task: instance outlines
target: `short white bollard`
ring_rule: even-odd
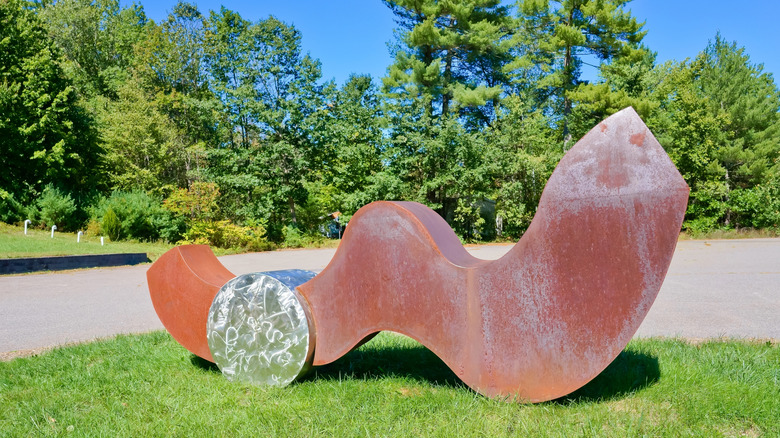
[[[83,232],[82,231],[78,231],[77,236],[77,243],[80,243],[80,239],[83,234]]]
[[[100,241],[101,239],[101,246],[105,245],[104,244],[104,237],[101,236]]]
[[[56,224],[55,226],[54,224],[51,229],[51,238],[55,237],[54,236],[54,232],[57,228]]]
[[[31,220],[27,219],[24,223],[24,234],[27,235],[28,233],[28,224],[31,224]]]

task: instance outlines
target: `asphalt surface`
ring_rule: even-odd
[[[661,336],[676,336],[690,338],[713,338],[718,337],[780,339],[780,239],[751,239],[747,240],[684,241],[679,242],[668,274],[656,301],[637,333],[638,337]],[[107,337],[122,333],[141,333],[163,328],[156,315],[149,296],[146,280],[148,265],[8,276],[0,276],[0,359],[33,353],[49,347]],[[294,268],[318,271],[323,269],[335,253],[335,249],[314,249],[267,252],[219,257],[223,264],[236,275],[259,271]],[[512,245],[486,245],[467,248],[474,256],[485,259],[497,259],[508,251]]]

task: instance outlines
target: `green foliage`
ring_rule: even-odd
[[[112,208],[108,207],[102,217],[100,223],[100,227],[101,231],[113,241],[119,241],[122,234],[122,225],[119,219]]]
[[[780,172],[778,161],[780,150],[780,96],[771,76],[761,72],[761,67],[751,64],[743,49],[725,41],[719,35],[692,61],[658,67],[652,75],[661,78],[654,89],[654,94],[660,102],[660,108],[649,120],[650,126],[692,189],[685,225],[691,232],[701,232],[720,227],[772,227],[773,203],[769,197]],[[756,203],[761,198],[763,209]]]
[[[163,208],[178,216],[198,221],[206,221],[215,219],[218,212],[217,200],[219,196],[219,189],[215,183],[203,182],[195,182],[187,189],[177,189],[173,191],[163,203]]]
[[[468,115],[475,127],[491,122],[502,90],[501,85],[505,78],[501,67],[509,61],[508,46],[510,29],[509,25],[508,8],[496,0],[472,0],[456,2],[397,0],[383,0],[396,16],[401,28],[398,33],[398,43],[395,48],[395,60],[388,70],[388,76],[383,79],[385,89],[393,99],[424,99],[430,116],[436,113],[446,118],[453,109]]]
[[[74,221],[74,214],[77,208],[73,199],[68,195],[51,185],[47,185],[36,202],[37,210],[36,218],[41,225],[45,228],[49,228],[55,224],[59,230],[73,230],[78,226]]]
[[[0,175],[0,186],[22,204],[29,204],[47,184],[53,184],[69,192],[74,192],[85,189],[96,183],[101,175],[100,152],[94,131],[90,127],[90,119],[79,105],[72,86],[61,67],[60,52],[49,38],[39,18],[26,2],[18,0],[0,1],[0,96],[0,160],[4,167]]]
[[[16,200],[12,194],[0,188],[0,222],[11,223],[15,223],[23,220],[27,218],[23,218],[25,210],[21,204]]]
[[[109,235],[113,240],[124,239],[134,239],[146,241],[152,241],[161,237],[160,224],[165,222],[167,213],[162,207],[160,200],[142,191],[125,192],[115,191],[107,198],[100,199],[97,206],[93,208],[92,217],[104,226],[105,216],[111,211],[121,223],[119,231],[113,236]],[[104,228],[104,232],[108,233],[110,231]]]
[[[583,56],[593,55],[603,62],[627,57],[632,63],[642,57],[644,50],[639,45],[646,32],[642,31],[643,23],[638,22],[624,7],[631,0],[520,0],[518,4],[517,31],[512,39],[517,51],[515,61],[506,67],[523,86],[536,88],[538,101],[543,105],[551,105],[555,112],[555,121],[559,121],[565,148],[569,148],[582,132],[571,132],[570,121],[574,99],[583,97],[571,95],[581,83],[580,72]],[[531,70],[530,80],[526,70]]]
[[[517,97],[506,98],[496,126],[488,134],[486,160],[489,164],[488,173],[494,191],[492,197],[496,202],[496,230],[504,237],[519,238],[527,228],[534,216],[544,187],[553,170],[562,156],[561,148],[556,146],[555,133],[542,113]]]
[[[154,192],[167,185],[179,186],[187,184],[187,162],[193,154],[181,140],[181,134],[165,113],[161,110],[157,101],[146,93],[135,79],[129,79],[120,84],[116,91],[116,99],[97,97],[93,100],[97,104],[96,119],[101,129],[103,145],[105,149],[105,164],[109,173],[109,186],[115,190],[142,190]]]
[[[0,220],[14,222],[39,215],[34,201],[49,183],[71,196],[77,208],[63,226],[74,228],[91,215],[91,230],[97,229],[109,207],[120,222],[118,238],[215,241],[221,245],[262,246],[235,236],[257,234],[254,224],[263,223],[261,238],[291,246],[312,244],[329,214],[338,210],[348,217],[365,204],[380,199],[418,201],[434,208],[464,240],[520,237],[533,218],[544,184],[565,150],[602,119],[630,105],[645,119],[692,189],[684,228],[693,233],[725,228],[776,227],[780,152],[780,94],[772,76],[750,61],[746,49],[717,36],[695,59],[658,65],[653,51],[642,44],[645,25],[630,13],[630,0],[522,0],[513,5],[495,0],[383,0],[397,20],[392,62],[379,90],[373,77],[355,74],[342,86],[322,81],[319,61],[302,50],[300,30],[273,17],[251,22],[227,8],[202,13],[194,4],[179,1],[159,24],[147,19],[140,4],[124,6],[117,0],[0,1],[0,159],[7,167],[0,177]],[[598,62],[600,80],[586,84],[579,73],[586,56]]]
[[[776,177],[774,179],[747,189],[738,188],[731,192],[729,198],[729,208],[732,214],[733,223],[739,224],[743,227],[749,227],[759,229],[771,229],[780,230],[780,178]]]
[[[199,221],[193,222],[191,227],[184,235],[184,240],[178,243],[185,244],[206,244],[225,249],[239,248],[251,251],[261,251],[270,249],[272,246],[265,238],[266,230],[264,224],[260,222],[256,222],[250,226],[241,226],[234,224],[228,220],[223,220],[219,221]]]

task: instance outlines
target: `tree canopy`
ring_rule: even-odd
[[[120,236],[192,241],[299,241],[302,236],[320,234],[335,216],[343,223],[361,206],[379,199],[418,201],[438,211],[463,239],[517,238],[529,225],[548,177],[567,149],[596,123],[624,107],[633,106],[647,122],[692,189],[684,228],[693,232],[735,227],[776,228],[780,225],[780,93],[773,77],[747,55],[749,50],[717,34],[695,58],[658,64],[652,48],[644,45],[644,22],[629,11],[630,0],[522,0],[513,5],[495,0],[381,0],[396,17],[395,39],[389,43],[394,59],[383,78],[354,74],[343,85],[323,80],[318,58],[302,49],[300,30],[280,17],[267,16],[252,22],[229,8],[202,12],[194,3],[179,2],[160,23],[148,18],[141,3],[124,6],[117,0],[62,0],[39,2],[0,0],[0,158],[7,168],[0,175],[0,220],[15,222],[30,216],[62,221],[48,205],[74,205],[66,225],[97,228],[105,219]],[[598,68],[598,80],[584,81],[580,70],[586,63]]]

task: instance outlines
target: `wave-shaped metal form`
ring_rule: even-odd
[[[532,224],[516,246],[498,261],[483,261],[467,253],[450,227],[438,214],[421,204],[406,202],[375,202],[360,209],[351,220],[337,253],[323,272],[297,289],[309,303],[317,336],[314,366],[333,362],[369,336],[384,329],[399,332],[416,339],[440,357],[469,387],[486,396],[537,402],[557,398],[578,389],[601,372],[628,343],[649,310],[661,286],[672,257],[686,207],[689,189],[672,162],[634,110],[628,107],[600,123],[567,152],[548,181]]]
[[[221,264],[207,245],[185,245],[173,248],[162,255],[147,271],[147,278],[151,299],[157,314],[166,329],[179,343],[195,355],[212,362],[214,362],[207,342],[206,325],[210,307],[214,298],[221,287],[235,276]]]
[[[275,386],[285,386],[304,374],[310,369],[313,356],[314,340],[309,327],[307,311],[294,288],[316,276],[315,272],[299,270],[284,270],[241,275],[227,282],[219,291],[212,302],[207,323],[208,344],[215,362],[228,379],[255,384]]]
[[[382,329],[405,333],[433,351],[469,386],[485,396],[535,402],[553,399],[577,390],[603,370],[627,344],[651,307],[669,268],[690,192],[675,166],[633,109],[627,108],[596,126],[563,157],[545,187],[535,218],[517,245],[498,261],[483,261],[467,253],[450,227],[437,213],[420,204],[408,202],[374,202],[355,213],[336,254],[324,271],[297,288],[299,295],[291,295],[309,317],[309,355],[315,342],[313,365],[331,363]],[[157,260],[147,274],[153,303],[164,325],[181,344],[200,357],[213,361],[207,344],[206,325],[209,309],[218,289],[233,277],[205,246],[176,247]],[[227,311],[233,304],[216,304]]]

